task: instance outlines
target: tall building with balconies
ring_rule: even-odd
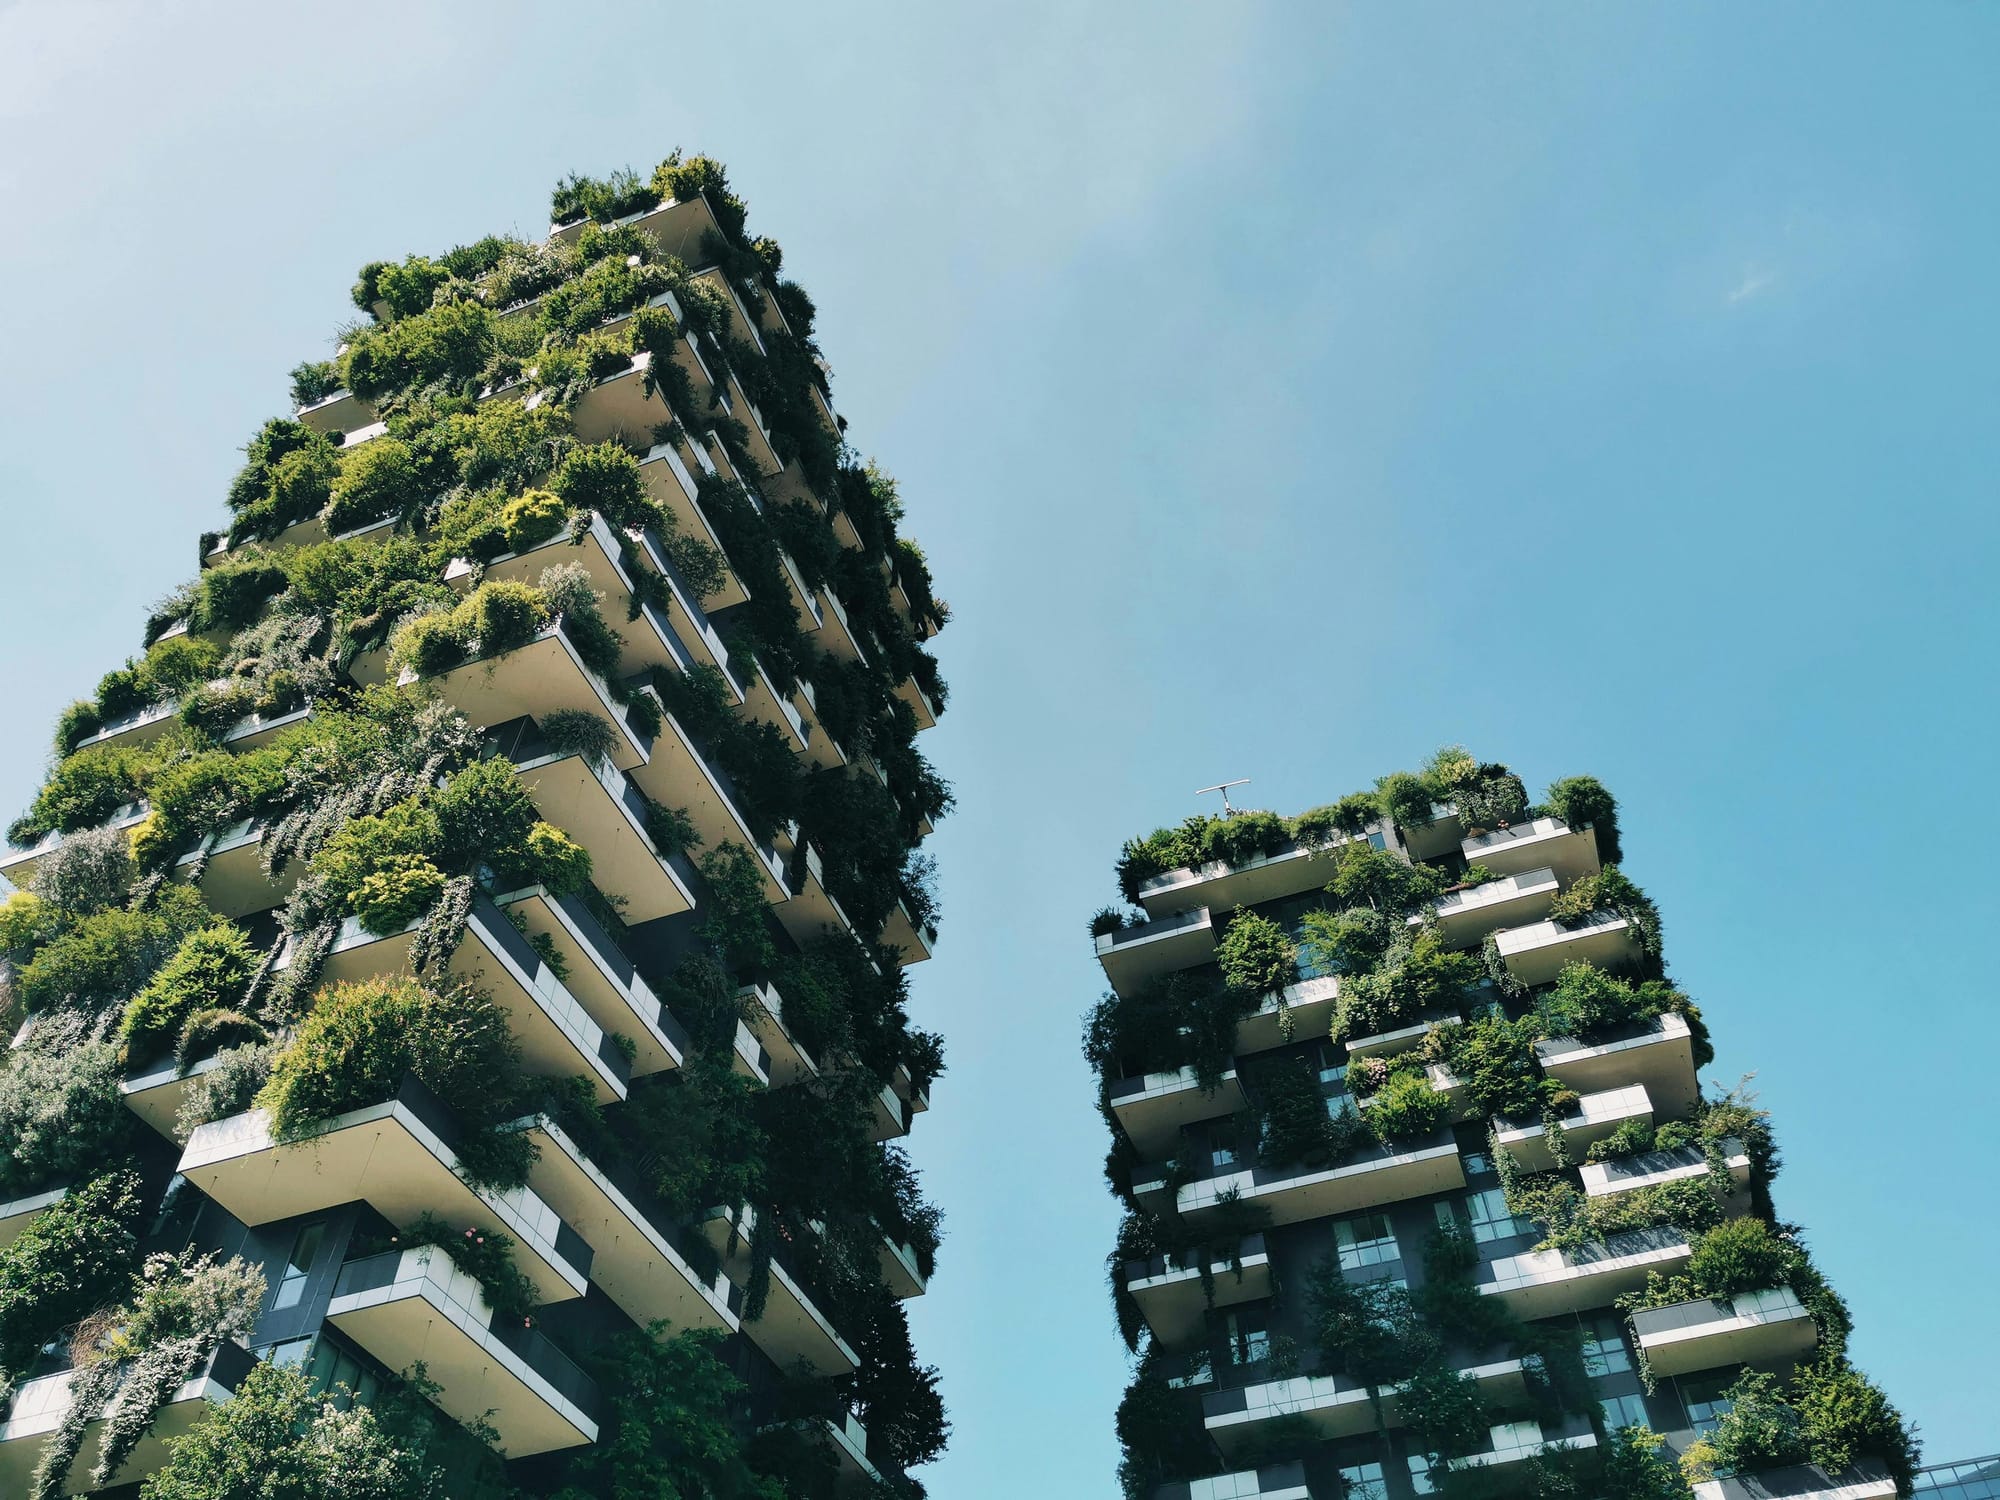
[[[307,1443],[310,1413],[349,1407],[338,1448],[382,1456],[401,1494],[623,1494],[639,1483],[710,1495],[922,1494],[906,1470],[936,1456],[947,1431],[934,1373],[915,1359],[903,1304],[926,1290],[940,1230],[901,1146],[943,1066],[940,1040],[910,1022],[904,973],[936,943],[934,870],[918,846],[951,799],[915,742],[943,710],[944,686],[925,644],[946,621],[890,480],[851,450],[813,334],[814,310],[711,159],[673,157],[654,174],[561,183],[545,240],[501,238],[364,268],[336,355],[293,372],[293,411],[256,432],[193,578],[154,610],[139,654],[63,715],[51,772],[0,861],[0,941],[15,1044],[0,1076],[0,1493],[208,1492],[178,1469],[226,1459],[236,1421],[295,1397],[262,1441]]]
[[[1131,1500],[1388,1500],[1411,1496],[1880,1497],[1909,1493],[1915,1446],[1896,1411],[1848,1360],[1849,1313],[1772,1205],[1777,1159],[1768,1118],[1746,1091],[1701,1088],[1711,1051],[1703,1013],[1666,968],[1656,907],[1622,871],[1615,800],[1591,777],[1560,780],[1532,807],[1519,777],[1453,747],[1416,772],[1289,819],[1257,811],[1198,817],[1127,844],[1117,866],[1124,901],[1092,919],[1096,955],[1112,990],[1090,1015],[1085,1040],[1113,1141],[1106,1172],[1127,1211],[1107,1269],[1136,1372],[1117,1415]]]

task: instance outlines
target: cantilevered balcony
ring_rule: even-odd
[[[1303,1375],[1203,1393],[1202,1403],[1205,1432],[1228,1459],[1257,1449],[1276,1422],[1302,1417],[1320,1438],[1350,1437],[1376,1430],[1374,1389],[1343,1376]]]
[[[1156,1156],[1170,1151],[1184,1124],[1228,1116],[1245,1107],[1246,1099],[1235,1069],[1226,1070],[1214,1089],[1202,1089],[1191,1066],[1171,1072],[1151,1073],[1118,1079],[1108,1086],[1111,1109],[1133,1144],[1145,1156]]]
[[[1530,987],[1552,982],[1570,963],[1585,962],[1606,969],[1625,969],[1637,963],[1643,952],[1637,931],[1627,918],[1608,912],[1596,912],[1572,924],[1546,920],[1500,931],[1495,935],[1498,949],[1514,979]]]
[[[1441,1026],[1461,1023],[1462,1017],[1457,1012],[1380,1032],[1349,1038],[1345,1044],[1349,1057],[1392,1057],[1422,1046],[1431,1032]]]
[[[1605,1040],[1590,1044],[1571,1038],[1553,1038],[1536,1042],[1536,1052],[1544,1072],[1580,1094],[1633,1083],[1644,1085],[1658,1118],[1679,1119],[1689,1116],[1701,1100],[1693,1058],[1692,1037],[1686,1020],[1677,1014],[1665,1013],[1650,1022],[1617,1029]]]
[[[210,1408],[229,1401],[245,1376],[256,1366],[256,1357],[240,1344],[224,1342],[191,1378],[172,1391],[107,1488],[135,1485],[163,1467],[171,1442],[185,1434]],[[70,1413],[75,1369],[24,1381],[16,1389],[0,1423],[0,1493],[21,1497],[31,1493],[30,1481],[51,1438]],[[105,1423],[102,1418],[88,1423],[63,1493],[80,1494],[90,1491],[89,1473],[99,1459]]]
[[[1457,847],[1464,834],[1455,806],[1450,803],[1432,803],[1428,820],[1422,823],[1397,821],[1393,825],[1396,841],[1401,844],[1408,858],[1419,861],[1433,859],[1448,853]]]
[[[349,433],[378,421],[378,414],[372,404],[357,397],[349,390],[339,389],[312,403],[296,408],[295,419],[318,434],[334,432]]]
[[[720,228],[705,199],[699,196],[689,200],[667,199],[657,206],[613,220],[607,227],[630,226],[653,241],[664,255],[679,259],[691,265],[701,262],[701,246],[707,234],[720,232]],[[589,220],[580,218],[558,226],[552,226],[548,237],[551,244],[569,244],[580,237]]]
[[[297,1141],[279,1142],[267,1112],[258,1108],[196,1128],[182,1153],[177,1170],[243,1223],[254,1226],[364,1200],[394,1224],[407,1227],[426,1211],[438,1213],[455,1227],[505,1233],[515,1241],[515,1260],[544,1303],[582,1297],[592,1269],[591,1248],[532,1187],[498,1192],[469,1185],[456,1147],[462,1131],[450,1112],[415,1078],[406,1078],[393,1099],[347,1112]]]
[[[39,1214],[63,1200],[68,1194],[68,1186],[56,1186],[20,1196],[8,1201],[0,1202],[0,1250],[12,1244],[33,1220]]]
[[[632,779],[656,802],[685,811],[707,850],[732,842],[751,851],[763,881],[766,901],[775,903],[786,899],[785,868],[772,842],[755,836],[742,809],[740,795],[729,775],[671,714],[666,714],[649,761],[632,772]]]
[[[1474,1280],[1480,1294],[1497,1296],[1527,1321],[1606,1306],[1623,1293],[1643,1288],[1651,1271],[1669,1275],[1685,1267],[1691,1253],[1687,1239],[1676,1229],[1665,1227],[1624,1232],[1573,1251],[1555,1250],[1530,1251],[1481,1262]]]
[[[405,1370],[421,1362],[436,1388],[433,1400],[459,1422],[483,1420],[496,1429],[499,1445],[514,1458],[595,1442],[599,1431],[595,1415],[598,1398],[594,1384],[538,1330],[498,1321],[479,1281],[455,1265],[443,1249],[430,1246],[356,1259],[341,1267],[326,1318],[389,1370]]]
[[[919,922],[910,912],[905,902],[899,898],[886,918],[882,935],[883,944],[898,951],[900,965],[907,966],[932,958],[939,930],[930,921]]]
[[[1183,1257],[1156,1256],[1148,1260],[1126,1260],[1120,1270],[1126,1291],[1134,1298],[1156,1338],[1171,1346],[1183,1343],[1200,1334],[1210,1307],[1224,1308],[1267,1298],[1272,1294],[1272,1269],[1264,1237],[1255,1233],[1240,1242],[1235,1260],[1213,1259],[1208,1266],[1207,1290],[1200,1265],[1185,1264]]]
[[[177,700],[169,700],[141,706],[117,717],[106,720],[97,731],[76,741],[73,750],[93,749],[115,744],[126,747],[134,747],[149,743],[158,738],[175,721],[179,705]]]
[[[683,670],[696,663],[712,666],[720,672],[736,703],[743,703],[746,692],[744,677],[687,579],[674,562],[662,537],[650,526],[640,533],[639,541],[645,556],[666,582],[678,615],[673,630],[684,647],[685,658],[680,664]]]
[[[1451,1459],[1447,1467],[1453,1470],[1485,1468],[1522,1462],[1558,1450],[1596,1447],[1598,1440],[1588,1421],[1580,1416],[1572,1416],[1553,1426],[1527,1421],[1498,1424],[1490,1427],[1486,1446],[1472,1453]]]
[[[538,1149],[528,1183],[591,1246],[590,1278],[641,1327],[663,1318],[676,1328],[707,1327],[733,1332],[739,1327],[743,1293],[723,1273],[706,1282],[687,1262],[678,1248],[683,1228],[638,1175],[622,1163],[606,1167],[595,1161],[553,1120],[541,1115],[518,1123]]]
[[[1238,1055],[1249,1054],[1291,1044],[1294,1039],[1326,1036],[1338,995],[1339,977],[1328,974],[1302,979],[1278,993],[1264,996],[1257,1007],[1238,1021],[1234,1049]]]
[[[868,657],[841,601],[831,589],[820,591],[823,604],[818,625],[807,632],[820,649],[828,652],[843,662],[867,662]],[[802,628],[810,627],[811,621],[802,621]]]
[[[817,848],[800,841],[783,864],[783,886],[786,896],[774,913],[793,940],[802,946],[829,936],[843,933],[858,936],[858,931],[826,884],[822,859]]]
[[[913,676],[905,679],[895,687],[896,696],[910,708],[915,716],[917,728],[921,731],[936,727],[943,711]]]
[[[1896,1482],[1879,1459],[1864,1459],[1847,1469],[1830,1473],[1815,1465],[1802,1465],[1696,1483],[1691,1487],[1695,1500],[1892,1500],[1898,1493]]]
[[[1215,1174],[1180,1186],[1175,1198],[1179,1212],[1198,1228],[1212,1216],[1225,1194],[1234,1190],[1243,1202],[1260,1205],[1270,1213],[1273,1225],[1285,1225],[1359,1210],[1464,1186],[1461,1158],[1449,1136],[1441,1133],[1436,1142],[1402,1151],[1374,1144],[1363,1148],[1349,1161],[1336,1167],[1320,1169],[1258,1166]],[[1164,1186],[1164,1175],[1134,1183],[1134,1194],[1161,1191]]]
[[[1502,877],[1478,886],[1449,893],[1435,903],[1436,921],[1447,944],[1457,948],[1473,947],[1498,928],[1543,920],[1560,886],[1553,870],[1545,868]],[[1409,921],[1414,927],[1420,919],[1413,916]]]
[[[927,1277],[921,1267],[915,1248],[908,1244],[896,1242],[885,1230],[877,1256],[878,1269],[889,1292],[899,1300],[907,1300],[924,1295],[927,1290]]]
[[[1714,1170],[1701,1146],[1690,1145],[1673,1149],[1641,1153],[1601,1163],[1586,1163],[1579,1168],[1585,1195],[1596,1198],[1684,1179],[1715,1177]],[[1749,1210],[1750,1163],[1742,1142],[1731,1137],[1720,1144],[1725,1172],[1710,1184],[1727,1209],[1739,1214]]]
[[[1673,1375],[1742,1364],[1771,1368],[1806,1357],[1817,1345],[1818,1333],[1814,1320],[1789,1286],[1715,1299],[1702,1299],[1634,1312],[1630,1318],[1638,1345],[1654,1375]]]
[[[1497,874],[1512,874],[1549,867],[1565,885],[1600,869],[1595,833],[1588,827],[1573,830],[1559,818],[1543,817],[1464,839],[1460,848],[1468,865],[1482,865]]]
[[[762,1315],[744,1325],[747,1336],[783,1371],[803,1365],[813,1375],[835,1377],[849,1374],[859,1367],[860,1359],[828,1320],[813,1297],[785,1265],[780,1254],[774,1253],[769,1264],[769,1286]],[[733,1278],[748,1283],[751,1267],[750,1246],[755,1234],[756,1212],[748,1207],[733,1212],[715,1211],[703,1226]]]
[[[178,1144],[184,1144],[185,1138],[177,1123],[178,1113],[190,1087],[219,1064],[219,1057],[212,1056],[195,1063],[184,1072],[172,1057],[144,1063],[120,1081],[119,1089],[127,1107],[160,1135]]]
[[[635,609],[634,596],[638,586],[623,558],[630,541],[614,530],[600,513],[592,512],[582,534],[573,536],[567,525],[549,538],[519,553],[507,553],[486,563],[481,571],[465,559],[454,560],[446,570],[445,581],[468,593],[477,579],[518,581],[533,586],[547,567],[568,562],[584,569],[603,598],[599,607],[605,624],[620,641],[622,659],[627,669],[661,667],[675,669],[684,654],[669,622],[669,614],[643,597]]]
[[[51,832],[29,845],[0,849],[0,878],[14,889],[26,889],[43,859],[61,845],[68,835],[58,832]],[[102,826],[128,831],[144,821],[150,811],[150,804],[142,799],[134,803],[121,806]]]
[[[511,762],[544,819],[565,831],[590,851],[594,883],[608,894],[623,898],[626,918],[637,924],[692,909],[691,868],[682,855],[663,853],[648,830],[648,802],[629,778],[606,761],[553,747],[533,719],[518,719],[489,730],[488,743]]]
[[[404,685],[422,680],[475,725],[490,726],[525,717],[539,720],[560,709],[587,711],[609,722],[615,731],[611,757],[618,769],[628,771],[645,765],[652,752],[652,743],[633,726],[606,681],[587,665],[559,616],[526,643],[490,656],[477,654],[426,679],[405,668],[400,680]]]
[[[1203,907],[1160,917],[1095,938],[1096,955],[1116,993],[1128,998],[1149,981],[1167,973],[1208,961],[1215,951],[1216,936],[1209,908]]]
[[[538,885],[498,895],[495,904],[525,922],[530,935],[552,943],[567,973],[562,983],[604,1033],[627,1036],[635,1045],[629,1075],[640,1078],[681,1066],[689,1046],[685,1031],[579,896],[555,894]]]
[[[721,540],[698,500],[698,482],[690,475],[674,443],[656,443],[640,460],[641,477],[650,498],[667,509],[675,518],[680,533],[705,543],[725,558],[723,581],[716,591],[701,598],[703,609],[717,610],[743,603],[750,596],[732,567],[728,566]]]
[[[1196,902],[1224,912],[1237,906],[1250,906],[1319,889],[1329,882],[1347,845],[1360,842],[1380,849],[1386,843],[1378,825],[1372,825],[1370,833],[1357,840],[1338,835],[1330,845],[1303,845],[1292,843],[1275,854],[1254,856],[1234,865],[1221,860],[1169,871],[1140,882],[1138,903],[1153,917],[1185,909]]]
[[[591,1079],[599,1103],[625,1098],[630,1067],[611,1039],[489,897],[475,896],[464,934],[448,965],[452,975],[487,988],[507,1011],[531,1072],[563,1078],[581,1073]],[[368,932],[355,917],[345,920],[324,961],[322,983],[357,982],[383,973],[410,973],[409,949],[422,919],[387,937]],[[289,948],[277,963],[287,968],[293,955]]]
[[[1569,1161],[1581,1161],[1590,1145],[1611,1135],[1628,1122],[1646,1122],[1652,1120],[1652,1108],[1644,1086],[1630,1085],[1581,1097],[1572,1112],[1559,1118],[1557,1124]],[[1517,1123],[1497,1122],[1496,1137],[1526,1172],[1546,1171],[1559,1165],[1550,1144],[1547,1127],[1540,1121]]]
[[[1158,1487],[1152,1493],[1151,1500],[1313,1500],[1313,1492],[1308,1485],[1303,1462],[1295,1460],[1196,1480],[1173,1481]]]
[[[240,918],[284,904],[304,872],[305,861],[290,859],[282,872],[275,877],[265,872],[263,839],[268,829],[262,822],[252,818],[213,832],[194,849],[178,857],[172,871],[174,880],[196,883],[209,908],[227,917]]]
[[[769,1072],[773,1085],[781,1087],[818,1075],[820,1070],[816,1060],[785,1023],[782,996],[773,984],[767,980],[739,987],[738,999],[749,1026],[770,1059]]]

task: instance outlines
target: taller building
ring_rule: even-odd
[[[1666,973],[1658,911],[1622,870],[1615,801],[1590,777],[1559,780],[1532,806],[1520,777],[1451,748],[1423,769],[1289,819],[1258,811],[1197,818],[1126,844],[1117,868],[1123,898],[1091,922],[1109,994],[1091,1015],[1085,1039],[1113,1140],[1106,1173],[1128,1211],[1108,1267],[1120,1323],[1138,1367],[1117,1415],[1130,1500],[1388,1500],[1423,1495],[1859,1499],[1910,1493],[1915,1446],[1896,1411],[1846,1359],[1849,1314],[1771,1201],[1777,1158],[1767,1117],[1745,1091],[1704,1092],[1696,1077],[1712,1056],[1702,1012]]]
[[[14,1045],[0,1076],[0,1495],[125,1491],[206,1496],[222,1466],[353,1463],[338,1482],[360,1495],[368,1456],[386,1493],[517,1494],[911,1495],[947,1432],[934,1374],[914,1357],[903,1302],[926,1291],[940,1230],[901,1146],[943,1067],[940,1039],[910,1024],[904,975],[936,942],[934,871],[917,847],[951,799],[915,743],[946,697],[926,643],[946,620],[890,479],[851,450],[813,334],[814,307],[711,159],[674,156],[651,175],[560,183],[545,240],[501,238],[363,268],[336,357],[293,372],[293,410],[255,432],[194,578],[154,610],[139,654],[63,715],[49,779],[10,835],[0,936]],[[340,1429],[319,1400],[360,1403]]]

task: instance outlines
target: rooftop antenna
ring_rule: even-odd
[[[1228,788],[1249,784],[1251,778],[1244,778],[1198,789],[1195,795],[1201,795],[1211,792],[1219,792],[1222,796],[1225,817],[1235,814],[1238,810],[1232,805],[1228,796]]]

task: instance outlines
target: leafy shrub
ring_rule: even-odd
[[[1631,984],[1584,962],[1574,962],[1564,966],[1553,988],[1537,997],[1536,1010],[1549,1037],[1585,1037],[1604,1028],[1639,1019],[1649,1019],[1638,993]]]
[[[523,553],[555,536],[563,527],[567,518],[567,510],[562,501],[547,490],[531,490],[507,502],[500,510],[499,520],[509,551]]]
[[[1462,1004],[1479,975],[1479,964],[1471,955],[1448,950],[1434,927],[1396,937],[1373,970],[1350,974],[1343,980],[1330,1033],[1337,1040],[1403,1027]],[[1329,929],[1309,927],[1309,936]]]
[[[96,733],[102,728],[103,720],[98,704],[93,698],[72,702],[59,715],[54,736],[54,744],[58,755],[66,755],[82,740]]]
[[[447,879],[425,856],[415,854],[392,855],[362,878],[352,897],[353,910],[366,930],[379,936],[398,933],[433,906],[444,891]]]
[[[570,509],[597,511],[615,528],[622,529],[656,523],[661,515],[646,495],[638,461],[620,445],[608,442],[575,449],[565,457],[550,479],[550,489]]]
[[[307,361],[295,366],[290,375],[290,394],[294,407],[301,409],[318,404],[340,389],[339,379],[331,361]]]
[[[1231,920],[1217,948],[1217,961],[1226,983],[1249,994],[1260,995],[1285,988],[1297,979],[1297,949],[1288,934],[1271,919],[1250,911],[1239,911]]]
[[[683,853],[700,845],[702,839],[686,810],[648,801],[646,812],[645,827],[654,844],[663,855]]]
[[[1092,915],[1089,925],[1090,934],[1093,938],[1111,935],[1124,931],[1129,924],[1127,913],[1117,906],[1106,906]]]
[[[343,910],[355,911],[366,881],[379,872],[395,872],[409,869],[411,861],[428,863],[442,840],[439,818],[416,797],[392,804],[381,813],[354,818],[343,824],[312,858],[311,869]]]
[[[1435,869],[1410,863],[1364,843],[1341,848],[1328,891],[1343,907],[1367,906],[1393,916],[1405,916],[1425,911],[1443,890],[1444,879]]]
[[[1710,1230],[1694,1245],[1686,1274],[1704,1297],[1723,1297],[1785,1285],[1797,1252],[1759,1218],[1747,1216],[1723,1221]]]
[[[132,1060],[149,1059],[173,1043],[192,1014],[202,1010],[239,1004],[260,961],[237,927],[220,923],[189,933],[148,984],[135,995],[125,1009],[121,1031]]]
[[[1835,1474],[1865,1456],[1881,1456],[1898,1482],[1899,1493],[1908,1493],[1919,1454],[1917,1444],[1899,1411],[1868,1378],[1838,1357],[1827,1357],[1797,1372],[1791,1396],[1798,1414],[1801,1435],[1815,1463]]]
[[[1546,791],[1544,800],[1552,813],[1573,829],[1593,826],[1600,860],[1608,864],[1621,864],[1622,854],[1617,823],[1615,798],[1595,777],[1573,776],[1555,781]]]
[[[408,979],[379,979],[327,988],[275,1066],[257,1101],[271,1112],[274,1130],[285,1139],[305,1135],[346,1111],[378,1103],[392,1096],[405,1076],[413,1073],[468,1125],[481,1128],[507,1118],[522,1075],[520,1048],[510,1033],[507,1011],[485,993],[465,986],[441,994]]]
[[[189,887],[171,886],[163,889],[156,909],[139,913],[115,907],[83,918],[42,947],[16,978],[19,995],[30,1011],[91,1010],[135,993],[189,932],[211,920],[198,895]]]
[[[1352,793],[1331,804],[1309,810],[1290,820],[1289,830],[1293,839],[1304,847],[1321,847],[1334,844],[1337,835],[1358,839],[1365,835],[1369,824],[1381,814],[1375,797],[1368,793]]]
[[[156,701],[184,693],[205,683],[216,675],[220,661],[219,649],[207,641],[191,636],[179,636],[157,642],[149,650],[138,671],[140,690],[149,701]]]
[[[199,1011],[189,1017],[182,1029],[176,1049],[176,1061],[183,1070],[192,1068],[195,1064],[224,1050],[260,1044],[268,1040],[268,1032],[262,1023],[238,1010],[225,1007],[214,1007]]]
[[[77,830],[41,859],[28,886],[31,892],[55,911],[73,915],[91,915],[121,901],[132,877],[133,865],[127,837],[123,830],[108,827]]]
[[[1427,780],[1410,772],[1397,772],[1378,779],[1376,791],[1377,804],[1382,815],[1404,827],[1423,827],[1433,821],[1432,809],[1436,801],[1435,789]]]
[[[459,388],[476,375],[484,363],[491,340],[490,315],[476,303],[457,302],[435,307],[393,323],[357,331],[337,366],[349,389],[363,399],[373,401],[404,391],[431,385]]]
[[[1511,1021],[1493,1014],[1444,1031],[1440,1041],[1454,1074],[1461,1080],[1467,1099],[1480,1115],[1519,1119],[1539,1117],[1548,1102],[1554,1082],[1541,1079],[1533,1048],[1538,1029],[1531,1020]]]
[[[1730,1405],[1707,1440],[1708,1453],[1696,1453],[1701,1444],[1691,1444],[1682,1457],[1683,1473],[1692,1480],[1706,1479],[1716,1466],[1734,1471],[1751,1472],[1805,1462],[1809,1456],[1800,1427],[1799,1414],[1784,1400],[1776,1377],[1768,1372],[1746,1371],[1724,1394]]]
[[[39,1190],[50,1181],[83,1175],[116,1158],[133,1118],[125,1108],[118,1087],[121,1075],[116,1048],[107,1043],[79,1039],[75,1033],[58,1031],[55,1023],[43,1022],[0,1072],[0,1137],[9,1147],[0,1157],[0,1188],[8,1199]],[[44,1027],[57,1034],[44,1038]]]
[[[413,453],[407,445],[392,437],[384,436],[341,453],[337,476],[332,483],[324,524],[329,533],[335,535],[411,511],[426,498]]]
[[[552,223],[562,226],[586,217],[602,224],[658,205],[661,195],[653,183],[629,169],[622,169],[601,180],[573,172],[560,180],[552,190],[550,208]]]
[[[561,755],[575,754],[598,764],[608,764],[618,743],[617,733],[602,716],[588,710],[558,709],[543,715],[538,722],[543,735],[554,752]]]
[[[1447,1121],[1451,1112],[1450,1101],[1434,1089],[1427,1078],[1420,1072],[1396,1071],[1389,1076],[1362,1117],[1364,1123],[1384,1142],[1420,1140],[1433,1136]]]
[[[530,867],[541,884],[557,894],[574,894],[591,884],[592,864],[590,853],[560,829],[544,821],[536,821],[529,831],[526,840],[526,852]]]
[[[26,961],[42,945],[59,933],[62,917],[32,892],[16,890],[0,903],[0,954],[12,959],[17,965]]]
[[[1440,1362],[1427,1361],[1398,1389],[1397,1404],[1405,1423],[1421,1451],[1435,1456],[1453,1457],[1485,1446],[1491,1419],[1476,1378]]]
[[[59,1202],[33,1217],[13,1242],[0,1250],[0,1381],[25,1375],[44,1345],[98,1307],[118,1300],[132,1281],[138,1258],[138,1232],[143,1225],[140,1180],[135,1172],[125,1170],[98,1177],[72,1190]]]
[[[341,1496],[343,1500],[442,1500],[443,1476],[423,1461],[425,1418],[398,1420],[390,1392],[379,1393],[369,1404],[354,1403],[339,1391],[319,1392],[303,1372],[260,1360],[244,1378],[229,1402],[207,1405],[185,1435],[170,1445],[165,1463],[145,1481],[146,1500],[249,1500],[280,1496]],[[403,1406],[422,1398],[405,1395]]]

